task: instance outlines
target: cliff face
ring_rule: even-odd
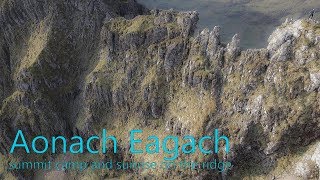
[[[125,150],[130,129],[139,128],[144,131],[144,138],[152,134],[162,137],[168,134],[183,135],[191,134],[195,136],[210,135],[215,127],[230,137],[231,153],[227,155],[219,154],[220,159],[231,160],[235,167],[232,171],[222,174],[206,171],[200,172],[186,171],[179,177],[247,177],[264,178],[276,176],[287,177],[290,169],[295,168],[295,176],[317,178],[320,164],[318,155],[320,130],[320,53],[320,23],[310,20],[287,21],[270,35],[268,48],[262,49],[251,49],[242,51],[239,45],[240,40],[237,34],[228,45],[220,43],[220,28],[216,27],[210,32],[207,28],[198,34],[194,34],[198,17],[197,12],[154,11],[148,12],[133,1],[31,1],[18,3],[10,0],[1,2],[0,28],[0,108],[0,152],[6,157],[16,132],[19,128],[26,133],[28,139],[40,134],[47,136],[60,135],[70,136],[77,134],[84,136],[100,133],[102,127],[123,141],[119,147]],[[148,155],[132,157],[122,152],[118,157],[106,156],[113,159],[148,161],[161,161],[163,155],[155,156]],[[5,158],[3,165],[13,159],[25,160],[31,158],[45,159],[49,156],[39,157],[25,156],[20,151],[20,156]],[[100,172],[93,175],[103,177],[118,177],[124,174],[115,171],[111,173]],[[169,172],[144,172],[138,175],[146,176],[165,177]],[[208,161],[214,157],[195,154],[187,159],[202,161]],[[89,172],[81,174],[68,174],[71,178],[84,176]],[[27,175],[16,171],[15,176],[22,177]],[[171,170],[170,174],[179,176],[180,172]],[[297,161],[305,164],[295,166]]]

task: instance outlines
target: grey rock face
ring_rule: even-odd
[[[267,48],[269,51],[272,60],[278,61],[282,61],[289,60],[291,57],[291,51],[293,47],[294,39],[299,37],[301,36],[302,22],[300,21],[296,21],[294,22],[286,23],[284,24],[289,24],[283,27],[282,29],[281,27],[275,30],[271,36],[269,38],[269,43]]]
[[[318,89],[320,86],[320,73],[312,73],[314,74],[310,74],[310,79],[312,83],[311,83],[309,91],[312,91]]]
[[[228,55],[230,59],[235,59],[240,53],[241,52],[240,47],[240,39],[238,34],[235,34],[233,37],[231,42],[227,45],[226,49],[227,57]]]
[[[197,12],[178,12],[171,10],[155,10],[148,12],[133,1],[59,1],[52,2],[27,1],[19,4],[12,1],[5,2],[0,14],[1,32],[0,47],[0,130],[0,153],[6,154],[17,129],[22,129],[28,134],[27,139],[44,132],[46,136],[60,134],[68,137],[75,134],[86,137],[100,132],[103,127],[123,141],[127,141],[125,132],[137,127],[152,135],[162,136],[166,133],[182,136],[192,134],[197,138],[204,135],[211,135],[216,128],[230,138],[231,153],[205,156],[203,160],[211,160],[217,157],[231,161],[235,164],[246,162],[248,166],[235,166],[229,174],[224,174],[225,179],[251,170],[258,166],[263,174],[269,174],[273,168],[277,168],[277,158],[289,153],[294,153],[297,146],[307,146],[318,141],[320,132],[319,91],[319,23],[307,20],[289,21],[282,25],[271,35],[267,49],[252,49],[241,51],[239,35],[235,35],[227,45],[220,42],[220,28],[216,26],[213,30],[205,29],[197,35],[193,35],[198,19]],[[184,172],[186,177],[210,178],[222,176],[218,173],[205,171]],[[110,157],[119,160],[140,158],[144,160],[150,157],[130,157],[120,153],[117,157]],[[112,178],[121,177],[118,171],[104,176]],[[187,158],[191,160],[200,160],[197,154],[177,159]],[[309,177],[312,171],[301,172],[298,167],[297,173]],[[166,173],[157,172],[156,176],[160,179],[166,177]],[[319,166],[316,159],[309,167]],[[211,143],[206,143],[204,147],[212,147]],[[25,156],[21,152],[19,157],[23,160]],[[171,174],[180,173],[170,169]],[[96,147],[102,146],[97,142]]]

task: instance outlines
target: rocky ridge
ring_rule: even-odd
[[[1,129],[0,136],[0,153],[6,155],[17,130],[21,129],[28,134],[28,140],[40,133],[47,136],[58,135],[79,135],[86,136],[99,133],[103,127],[121,139],[120,148],[125,150],[128,136],[125,132],[135,128],[143,129],[146,135],[155,134],[161,138],[165,134],[183,135],[192,134],[199,137],[205,134],[211,134],[214,128],[218,128],[231,139],[231,154],[219,154],[219,158],[231,161],[234,165],[234,169],[224,174],[205,171],[186,171],[182,174],[177,171],[137,172],[139,176],[165,178],[170,174],[185,178],[225,178],[229,177],[258,178],[285,177],[291,166],[295,166],[295,159],[305,159],[295,167],[297,177],[319,178],[319,166],[316,152],[310,155],[319,145],[320,123],[320,60],[320,23],[312,20],[287,21],[271,34],[267,48],[243,50],[239,46],[240,38],[236,34],[228,45],[220,42],[220,27],[215,27],[212,31],[205,29],[198,33],[194,33],[199,15],[195,12],[178,12],[171,10],[153,10],[149,12],[133,1],[31,1],[20,3],[13,1],[3,1],[0,10],[1,37],[0,42],[0,108]],[[163,156],[129,156],[124,152],[115,157],[108,153],[107,158],[149,161],[160,161]],[[119,177],[124,175],[119,172],[97,172],[94,176],[105,177]],[[188,157],[179,157],[202,161],[209,160],[216,157],[196,155]],[[16,156],[5,159],[4,164],[13,159],[26,160],[21,151],[21,157]],[[87,173],[69,173],[70,177],[85,177]],[[15,172],[13,175],[20,178],[34,175]],[[9,172],[6,177],[12,176]]]

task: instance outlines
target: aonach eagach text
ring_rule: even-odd
[[[182,146],[179,146],[179,136],[166,136],[161,142],[157,136],[149,136],[147,139],[148,141],[143,149],[136,148],[136,145],[143,143],[141,139],[135,137],[136,134],[144,133],[142,130],[134,130],[130,131],[130,146],[129,151],[133,154],[141,154],[145,153],[150,154],[156,154],[160,153],[160,146],[162,147],[162,151],[168,155],[164,160],[169,161],[175,160],[179,156],[179,152],[186,154],[195,154],[197,147],[201,153],[206,154],[217,154],[219,150],[219,141],[224,142],[225,152],[228,153],[229,151],[229,141],[228,137],[224,136],[219,136],[219,132],[218,129],[214,129],[213,136],[203,136],[197,141],[195,137],[189,135],[182,138],[184,142]],[[93,141],[102,142],[101,151],[104,155],[107,151],[107,141],[112,142],[113,146],[113,153],[117,153],[117,138],[113,136],[108,136],[106,129],[103,129],[100,137],[96,135],[90,137],[84,142],[83,138],[79,136],[73,136],[70,140],[70,144],[67,143],[67,139],[62,136],[52,137],[50,143],[46,137],[42,136],[38,136],[34,138],[31,143],[31,149],[34,153],[38,154],[42,154],[46,153],[49,149],[49,143],[51,146],[51,153],[57,153],[57,141],[63,147],[58,147],[58,149],[62,149],[62,153],[67,153],[67,148],[71,154],[79,154],[84,153],[84,146],[88,152],[92,154],[98,154],[100,150],[95,150],[92,147]],[[15,138],[10,150],[10,154],[13,154],[16,150],[20,148],[24,149],[26,153],[30,154],[30,144],[26,140],[24,135],[22,131],[18,130],[16,134]],[[211,141],[213,145],[212,149],[207,149],[203,146],[205,141]],[[169,143],[173,148],[168,147]],[[41,144],[41,148],[39,148],[39,144]]]

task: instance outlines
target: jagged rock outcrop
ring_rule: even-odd
[[[231,161],[234,165],[233,170],[222,175],[213,171],[186,171],[180,175],[178,171],[167,172],[160,170],[156,172],[132,173],[133,177],[142,175],[166,178],[168,173],[177,177],[202,178],[240,177],[269,178],[278,174],[279,164],[282,158],[287,158],[298,153],[299,147],[306,147],[319,141],[320,129],[320,109],[319,92],[320,86],[319,41],[320,33],[319,22],[308,20],[289,21],[280,26],[270,37],[268,48],[241,50],[239,36],[235,35],[227,45],[220,41],[220,27],[215,27],[212,31],[205,29],[198,34],[194,35],[199,15],[195,12],[177,12],[173,10],[153,10],[149,12],[133,1],[57,1],[28,1],[21,3],[13,1],[3,1],[0,10],[0,103],[0,153],[6,155],[16,130],[23,129],[28,135],[28,139],[40,133],[47,136],[59,134],[67,136],[78,134],[85,136],[98,133],[104,128],[121,140],[119,149],[127,149],[128,132],[133,128],[144,129],[144,136],[155,135],[162,137],[166,134],[183,135],[191,134],[197,137],[212,134],[213,129],[217,128],[231,139],[231,154],[219,154],[219,158]],[[302,177],[319,177],[319,162],[314,154],[309,170],[296,167],[296,174]],[[132,156],[121,152],[119,156],[111,158],[147,161],[160,161],[162,156],[142,155]],[[213,156],[202,156],[198,154],[178,158],[202,161],[217,158]],[[100,177],[120,177],[123,173],[115,171],[111,173],[99,172]],[[21,177],[34,175],[16,172],[14,176]],[[85,174],[65,174],[75,179]],[[98,156],[102,159],[109,158],[110,154]],[[213,144],[204,144],[207,148]]]

